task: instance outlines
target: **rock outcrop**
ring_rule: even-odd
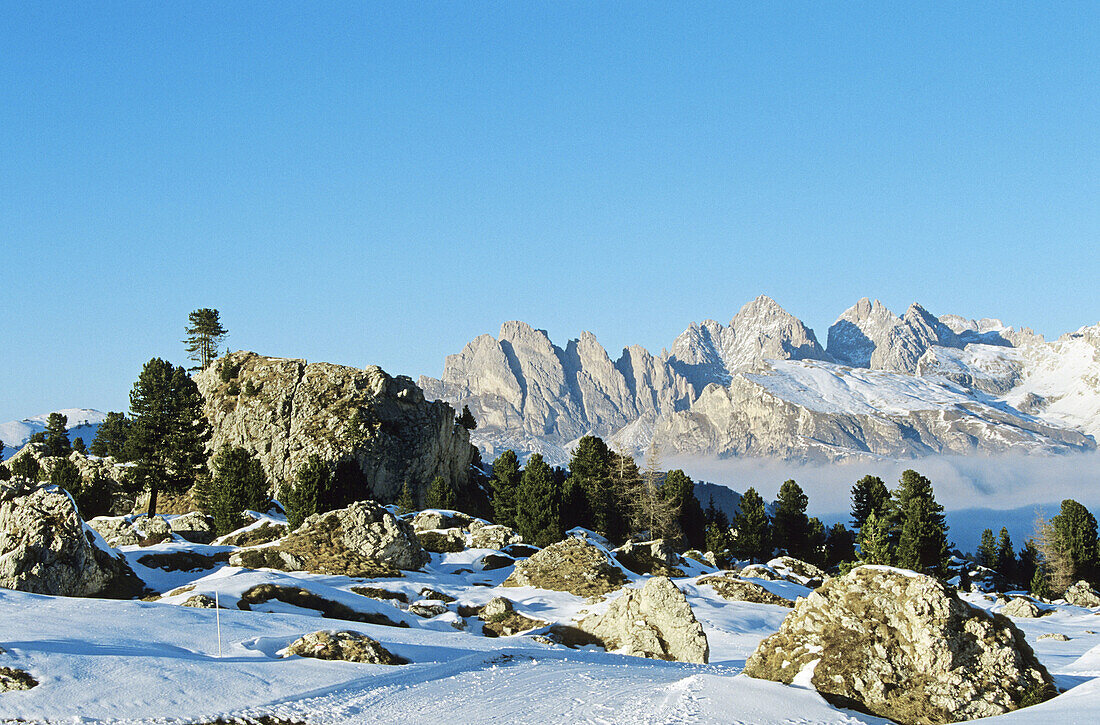
[[[729,572],[723,574],[705,577],[698,580],[698,584],[710,585],[720,597],[730,601],[741,601],[764,604],[771,604],[791,608],[795,602],[771,592],[758,583],[744,580]]]
[[[253,568],[270,568],[364,577],[383,576],[398,576],[398,569],[417,570],[431,559],[421,546],[410,524],[395,517],[385,508],[371,501],[359,501],[348,507],[310,516],[296,530],[274,545],[238,551],[229,558],[232,565]]]
[[[6,667],[0,667],[0,692],[4,692],[28,690],[38,685],[37,680],[26,671],[14,668]]]
[[[767,566],[787,581],[811,588],[819,586],[829,577],[821,568],[809,563],[790,556],[780,556],[767,562]]]
[[[54,486],[38,485],[21,480],[0,482],[0,587],[42,594],[69,596],[91,596],[129,598],[140,593],[143,586],[124,559],[83,523],[70,496]]]
[[[680,567],[682,563],[681,558],[663,538],[651,541],[641,542],[628,542],[613,552],[617,561],[629,570],[637,574],[653,574],[667,576],[684,576],[684,572]]]
[[[196,376],[213,434],[209,447],[214,452],[225,446],[241,446],[258,456],[273,483],[292,483],[297,469],[314,453],[332,465],[346,479],[343,483],[364,497],[385,501],[396,501],[406,480],[418,488],[413,494],[423,499],[428,483],[439,475],[460,488],[466,486],[476,453],[466,429],[456,423],[454,409],[443,402],[428,402],[412,380],[404,376],[392,377],[376,366],[359,369],[326,363],[307,363],[302,360],[265,357],[247,351],[227,355]]]
[[[1100,607],[1100,595],[1091,587],[1087,581],[1081,580],[1070,586],[1065,592],[1063,597],[1066,602],[1072,605],[1089,608],[1093,608]]]
[[[172,530],[170,523],[161,516],[150,517],[129,515],[114,517],[96,517],[86,522],[88,526],[100,534],[110,547],[130,546],[142,544],[149,545],[171,538]]]
[[[203,544],[210,544],[216,536],[212,518],[200,512],[194,511],[174,518],[168,521],[171,531],[189,542]]]
[[[1001,714],[1054,695],[1053,681],[1026,642],[1023,634],[1005,617],[985,612],[962,601],[953,589],[930,577],[890,568],[865,566],[830,581],[798,602],[777,633],[763,640],[746,664],[745,673],[754,677],[812,686],[835,704],[854,707],[903,724],[946,723]]]
[[[509,527],[502,525],[487,525],[471,531],[468,537],[468,543],[471,548],[479,548],[500,550],[510,545],[522,543],[522,536]]]
[[[283,656],[291,656],[295,655],[327,660],[336,660],[383,665],[393,665],[406,664],[405,660],[394,655],[387,650],[377,641],[361,633],[348,631],[319,631],[304,635],[286,648]]]
[[[1007,604],[1003,606],[1000,612],[1003,616],[1018,618],[1036,618],[1042,616],[1043,613],[1035,603],[1028,599],[1023,597],[1013,597]]]
[[[583,597],[598,597],[621,587],[628,579],[603,550],[581,538],[569,537],[564,540],[555,543],[536,553],[526,560],[517,563],[511,575],[503,582],[503,586],[530,586],[545,589],[568,592]]]
[[[611,603],[605,613],[586,617],[577,624],[579,628],[602,641],[607,650],[640,657],[698,663],[708,663],[709,647],[703,627],[697,620],[683,593],[667,577],[658,576],[648,579],[642,588],[629,590]]]

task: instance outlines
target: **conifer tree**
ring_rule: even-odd
[[[714,506],[712,497],[704,514],[706,523],[705,528],[705,550],[713,553],[717,556],[723,556],[730,550],[733,541],[730,530],[730,523],[725,513]]]
[[[200,467],[206,460],[204,445],[210,434],[203,408],[203,400],[196,385],[184,368],[154,357],[144,367],[130,394],[132,419],[128,448],[137,464],[137,479],[148,486],[150,491],[148,515],[155,516],[158,492],[165,487],[184,489],[193,484]]]
[[[41,468],[37,460],[30,455],[25,455],[15,458],[9,462],[10,470],[12,475],[32,481],[37,481],[41,472]]]
[[[1054,516],[1051,520],[1056,536],[1058,546],[1068,556],[1072,569],[1073,577],[1094,580],[1097,574],[1098,552],[1097,521],[1091,513],[1078,502],[1072,499],[1062,500],[1060,513]]]
[[[44,440],[47,450],[47,456],[67,456],[71,451],[71,446],[67,431],[67,416],[55,411],[49,415],[44,434]]]
[[[516,498],[521,477],[521,473],[515,452],[509,449],[502,452],[492,464],[492,477],[490,482],[492,494],[492,503],[494,519],[497,524],[516,528]]]
[[[324,493],[331,485],[331,472],[324,460],[318,454],[313,454],[297,469],[295,485],[284,490],[282,496],[290,530],[296,530],[306,518],[321,511],[321,503]]]
[[[108,412],[103,422],[100,426],[91,444],[90,451],[92,455],[100,457],[111,456],[121,463],[130,460],[126,452],[131,422],[123,413],[115,412]]]
[[[810,555],[810,526],[806,511],[808,504],[808,498],[798,484],[793,480],[787,480],[782,485],[777,496],[775,512],[772,522],[775,544],[781,548],[785,548],[790,555],[807,561]]]
[[[856,558],[854,546],[856,538],[854,533],[845,527],[843,523],[837,522],[827,531],[825,546],[826,553],[825,558],[825,567],[830,568],[838,566],[841,562],[852,561]]]
[[[860,560],[865,564],[888,565],[892,564],[891,547],[889,537],[889,522],[885,516],[880,517],[873,509],[867,516],[859,531],[858,541]]]
[[[1041,599],[1049,600],[1053,595],[1050,582],[1050,575],[1041,561],[1036,567],[1029,586],[1029,590],[1031,594]]]
[[[588,507],[587,492],[582,482],[575,476],[569,475],[562,486],[562,493],[561,516],[563,529],[567,530],[577,527],[592,528],[591,517]]]
[[[1046,582],[1045,587],[1049,595],[1061,595],[1074,580],[1076,571],[1071,556],[1053,522],[1044,518],[1037,510],[1033,540],[1040,555],[1038,569]]]
[[[516,508],[516,522],[519,533],[526,540],[542,548],[562,539],[564,535],[560,517],[560,509],[561,503],[560,492],[554,484],[552,472],[540,454],[534,454],[528,460],[523,472],[517,495]]]
[[[679,536],[678,518],[679,512],[677,507],[679,501],[673,501],[661,495],[661,486],[664,476],[661,470],[659,449],[655,440],[650,445],[646,455],[646,464],[637,495],[633,497],[634,531],[645,531],[650,539],[676,540]]]
[[[607,500],[608,504],[605,514],[607,531],[603,533],[613,542],[625,541],[631,533],[631,517],[629,513],[636,510],[634,502],[642,495],[641,491],[643,484],[638,468],[632,457],[623,451],[610,453],[608,482],[611,495]]]
[[[731,549],[735,556],[756,562],[769,560],[773,549],[772,524],[767,514],[765,502],[754,488],[750,487],[742,494],[738,512],[733,519],[732,526],[734,534]]]
[[[1017,561],[1010,536],[1006,527],[1002,527],[999,534],[999,538],[994,561],[994,570],[1001,574],[1007,581],[1011,582],[1016,580]]]
[[[572,455],[569,465],[570,478],[576,480],[584,490],[586,498],[585,510],[587,522],[582,525],[608,536],[616,514],[621,512],[615,510],[616,502],[610,479],[610,468],[612,455],[603,440],[595,436],[584,436],[580,440]]]
[[[1019,552],[1015,575],[1015,582],[1023,587],[1027,587],[1034,577],[1039,561],[1039,552],[1032,540],[1028,539],[1023,547]]]
[[[457,423],[467,430],[473,430],[477,428],[477,422],[467,405],[464,405],[461,415],[457,418]]]
[[[429,485],[426,495],[426,503],[428,508],[435,509],[441,509],[454,510],[457,502],[457,496],[453,486],[450,482],[441,476],[436,476]]]
[[[403,483],[401,494],[398,503],[399,510],[402,514],[411,512],[416,509],[416,504],[412,494],[407,478]]]
[[[943,508],[935,500],[932,484],[927,478],[912,470],[907,470],[902,473],[898,488],[894,491],[890,509],[891,527],[891,540],[896,542],[896,552],[893,556],[898,566],[936,575],[945,574],[948,558],[947,526],[944,519]]]
[[[240,527],[242,519],[242,513],[247,510],[265,511],[269,505],[267,478],[259,460],[242,447],[225,447],[214,457],[208,513],[214,518],[215,527],[219,534],[225,534]]]
[[[228,333],[220,322],[218,309],[202,308],[190,313],[185,331],[187,336],[184,341],[189,358],[198,364],[192,370],[201,370],[207,368],[217,356],[217,350],[218,346]]]
[[[983,567],[994,568],[996,559],[996,546],[993,531],[988,528],[983,530],[978,548],[976,554],[977,563]]]
[[[49,474],[49,483],[65,490],[75,499],[79,497],[81,490],[82,477],[79,470],[75,464],[67,458],[63,458],[54,465]]]
[[[87,450],[86,446],[82,437],[76,437],[72,442],[72,450],[85,455],[87,454]]]
[[[705,546],[706,522],[703,510],[696,496],[694,482],[681,470],[677,469],[668,472],[661,490],[662,496],[672,502],[673,506],[679,510],[678,524],[683,540],[689,548],[701,549]]]
[[[853,527],[857,529],[861,528],[868,515],[873,511],[879,514],[880,519],[890,502],[890,494],[882,479],[871,475],[867,475],[857,481],[851,490],[852,503],[851,512]]]

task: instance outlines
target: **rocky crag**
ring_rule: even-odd
[[[456,423],[455,410],[444,401],[429,402],[411,378],[390,376],[376,365],[361,369],[326,363],[308,363],[303,360],[266,357],[250,352],[236,352],[225,356],[195,377],[206,402],[205,410],[212,427],[211,452],[226,446],[241,446],[258,456],[274,486],[292,482],[298,468],[314,453],[334,466],[351,460],[362,474],[363,496],[383,501],[396,501],[406,480],[421,497],[430,482],[439,475],[461,488],[467,485],[477,450],[471,445],[468,432]]]

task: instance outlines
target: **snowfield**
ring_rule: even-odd
[[[509,598],[521,614],[551,622],[568,622],[584,611],[601,611],[617,593],[595,603],[567,593],[500,585],[511,570],[476,571],[483,550],[433,555],[429,566],[400,578],[361,580],[338,576],[247,570],[223,565],[204,571],[170,573],[136,564],[141,555],[186,550],[207,554],[226,548],[174,542],[122,549],[138,573],[160,592],[187,587],[157,602],[63,598],[0,590],[0,665],[27,669],[41,684],[28,691],[0,693],[1,721],[147,723],[210,721],[218,717],[269,715],[309,723],[883,723],[881,719],[832,707],[813,690],[749,678],[739,673],[760,640],[777,630],[789,610],[778,606],[725,601],[708,585],[698,585],[699,572],[676,580],[706,631],[712,653],[708,666],[640,659],[590,648],[575,650],[539,641],[529,634],[498,638],[480,636],[480,619],[460,616],[456,605],[481,605],[496,595]],[[1034,723],[1094,723],[1100,719],[1100,612],[1060,604],[1055,614],[1035,620],[1015,620],[1065,693],[1048,703],[992,720]],[[280,656],[298,636],[321,629],[348,629],[365,633],[411,664],[386,666]],[[234,606],[242,593],[257,583],[293,585],[342,603],[357,612],[382,613],[405,628],[321,618],[318,612],[273,600],[243,612]],[[425,620],[392,600],[371,599],[350,591],[365,584],[403,594],[414,604],[426,587],[459,599],[443,614]],[[225,609],[219,611],[177,606],[191,596],[216,593]],[[805,596],[810,590],[793,583],[754,580],[783,597]],[[999,607],[989,595],[967,594],[968,602],[996,611]],[[1065,633],[1070,641],[1038,640],[1040,634]],[[646,578],[632,575],[630,586],[640,586]]]

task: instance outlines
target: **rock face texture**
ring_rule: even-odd
[[[81,520],[70,497],[55,487],[14,480],[0,483],[0,587],[42,594],[69,596],[93,596],[129,598],[141,592],[143,585],[122,557],[108,548]]]
[[[742,601],[765,604],[772,604],[789,608],[795,605],[793,601],[770,592],[758,583],[747,581],[729,573],[711,576],[699,579],[697,583],[711,585],[719,596],[731,601]]]
[[[621,587],[627,580],[621,569],[613,565],[610,559],[604,551],[581,538],[569,537],[540,551],[524,561],[517,563],[512,574],[503,582],[503,586],[528,586],[559,591],[566,591],[582,597],[598,597]]]
[[[930,577],[883,567],[863,567],[830,581],[797,603],[776,634],[762,641],[747,663],[744,672],[752,677],[811,685],[834,703],[850,705],[903,724],[953,722],[1001,714],[1054,695],[1051,677],[1035,656],[1022,634],[1005,616],[989,614],[962,601],[951,588]]]
[[[417,570],[431,559],[421,546],[410,524],[395,517],[386,509],[371,501],[362,501],[345,508],[309,516],[298,529],[273,546],[242,550],[230,557],[230,563],[237,566],[260,567],[354,576],[380,576],[395,575],[398,569]]]
[[[363,496],[383,501],[396,501],[406,480],[415,488],[414,495],[423,496],[430,481],[440,475],[460,488],[468,484],[470,467],[476,452],[465,429],[455,423],[455,410],[442,401],[428,402],[410,378],[390,376],[376,366],[359,369],[325,363],[308,364],[302,360],[265,357],[249,352],[235,352],[224,357],[195,377],[206,402],[206,413],[212,428],[211,451],[227,446],[241,446],[257,455],[274,486],[292,483],[297,470],[311,454],[317,454],[334,466],[343,461],[354,462]]]
[[[649,579],[641,589],[630,590],[612,602],[605,614],[591,615],[581,620],[577,627],[602,641],[606,649],[640,657],[698,663],[708,663],[709,646],[702,626],[695,617],[683,593],[667,577],[657,576]]]
[[[1067,589],[1063,596],[1066,602],[1073,605],[1082,607],[1091,608],[1100,607],[1100,597],[1095,590],[1093,590],[1087,581],[1082,580],[1075,583]]]
[[[407,663],[404,659],[395,656],[385,649],[379,642],[358,632],[344,631],[335,632],[327,631],[319,631],[304,635],[287,647],[283,656],[298,656],[329,660],[337,660],[384,665],[395,665]]]
[[[666,576],[684,576],[684,571],[680,568],[682,561],[671,545],[661,538],[653,541],[639,542],[628,542],[614,551],[616,560],[626,568],[637,574],[656,574]]]

